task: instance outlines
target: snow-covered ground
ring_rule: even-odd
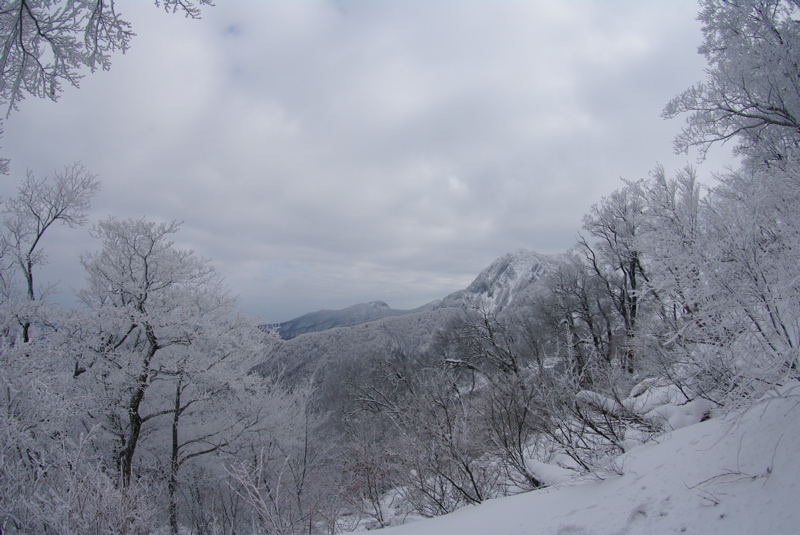
[[[796,383],[771,393],[748,409],[679,429],[659,437],[656,441],[633,449],[616,460],[617,473],[609,473],[604,478],[569,484],[491,501],[444,516],[384,530],[387,535],[577,535],[673,534],[775,535],[800,534],[800,386]]]

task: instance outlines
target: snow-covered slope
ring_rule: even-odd
[[[795,384],[767,397],[747,410],[680,429],[662,436],[657,442],[638,447],[617,459],[618,474],[611,472],[602,480],[596,479],[495,500],[445,516],[384,530],[385,535],[618,535],[630,534],[775,535],[800,533],[800,509],[796,500],[800,494],[800,456],[796,450],[800,440],[800,385]]]

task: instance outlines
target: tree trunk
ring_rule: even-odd
[[[179,467],[179,423],[181,412],[182,375],[179,375],[176,383],[175,400],[171,431],[172,439],[171,449],[170,470],[168,486],[169,512],[169,522],[172,535],[178,535],[177,496],[177,475]]]
[[[120,454],[120,467],[122,484],[125,488],[130,485],[132,472],[132,462],[140,433],[143,420],[139,413],[139,409],[148,385],[149,378],[149,363],[159,348],[156,337],[150,326],[146,326],[145,330],[148,341],[148,350],[142,363],[141,371],[137,381],[136,388],[130,399],[127,409],[130,430],[128,437]]]

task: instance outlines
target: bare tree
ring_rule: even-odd
[[[173,408],[157,407],[144,414],[146,393],[157,377],[176,372],[176,351],[218,334],[213,325],[227,325],[236,300],[228,295],[219,277],[206,260],[189,251],[176,249],[168,237],[179,229],[178,223],[155,223],[143,220],[118,220],[111,218],[98,224],[92,233],[104,242],[102,250],[81,259],[88,273],[89,287],[79,293],[90,317],[77,320],[82,338],[78,338],[88,376],[104,385],[110,397],[107,407],[98,414],[104,414],[103,427],[117,437],[116,455],[123,484],[130,485],[134,458],[143,426],[155,418],[169,412]]]
[[[63,89],[63,84],[78,87],[82,68],[108,70],[111,65],[111,53],[127,50],[134,34],[130,25],[117,10],[116,0],[76,0],[68,2],[55,2],[48,0],[0,0],[0,106],[6,108],[5,117],[15,110],[26,95],[56,100]],[[182,12],[188,17],[199,18],[202,5],[212,5],[212,0],[155,0],[155,4],[169,12]],[[0,173],[8,174],[8,160],[2,159],[0,163]]]
[[[318,439],[317,430],[322,419],[310,409],[311,389],[305,386],[284,390],[281,401],[269,408],[269,419],[276,424],[261,431],[255,440],[251,441],[248,450],[243,450],[228,471],[235,481],[233,488],[250,507],[255,524],[270,533],[287,534],[304,533],[310,535],[316,531],[318,525],[330,527],[341,512],[342,501],[336,499],[341,491],[337,477],[338,465],[331,464],[326,445]]]
[[[702,9],[698,18],[702,21],[705,40],[699,50],[708,60],[707,80],[688,89],[671,101],[664,110],[663,117],[671,118],[683,113],[689,113],[686,125],[674,144],[676,151],[686,152],[689,147],[698,147],[703,156],[712,144],[733,139],[737,142],[737,151],[755,161],[780,161],[798,150],[797,142],[800,125],[800,46],[798,22],[800,18],[800,3],[796,0],[759,0],[744,2],[721,0],[701,0]]]
[[[91,200],[101,187],[95,175],[86,170],[82,164],[74,163],[56,172],[52,178],[37,179],[30,170],[19,188],[16,196],[4,202],[3,255],[9,257],[14,266],[3,266],[3,299],[10,300],[15,292],[12,270],[20,272],[24,276],[26,297],[29,306],[37,299],[34,281],[34,268],[47,260],[41,249],[41,242],[46,232],[56,223],[64,224],[72,228],[86,224]],[[18,319],[22,329],[22,342],[28,342],[31,318],[23,306]]]
[[[584,217],[584,228],[596,242],[590,243],[582,236],[578,242],[579,250],[583,253],[591,269],[601,282],[617,316],[623,325],[626,342],[622,344],[623,354],[620,359],[622,366],[632,374],[636,368],[634,342],[639,314],[647,286],[643,283],[648,280],[641,252],[637,247],[637,237],[644,219],[641,183],[629,183],[623,188],[614,192],[592,208],[590,213]]]

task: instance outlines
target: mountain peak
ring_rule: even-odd
[[[551,269],[555,262],[553,257],[524,249],[520,249],[499,257],[482,271],[466,289],[452,294],[446,298],[447,305],[452,306],[453,300],[459,300],[472,305],[479,303],[489,307],[493,312],[498,312],[508,307],[511,303],[519,298],[529,286],[538,281],[545,273]]]
[[[433,302],[413,310],[394,310],[385,301],[377,300],[358,304],[339,310],[322,310],[310,313],[277,325],[278,330],[282,338],[291,339],[301,334],[328,330],[338,327],[353,326],[392,316],[400,316],[433,309],[468,306],[488,306],[491,311],[498,312],[521,300],[521,296],[530,292],[529,288],[554,266],[556,261],[554,257],[523,249],[519,249],[497,259],[484,269],[466,289],[458,291],[438,301]]]

